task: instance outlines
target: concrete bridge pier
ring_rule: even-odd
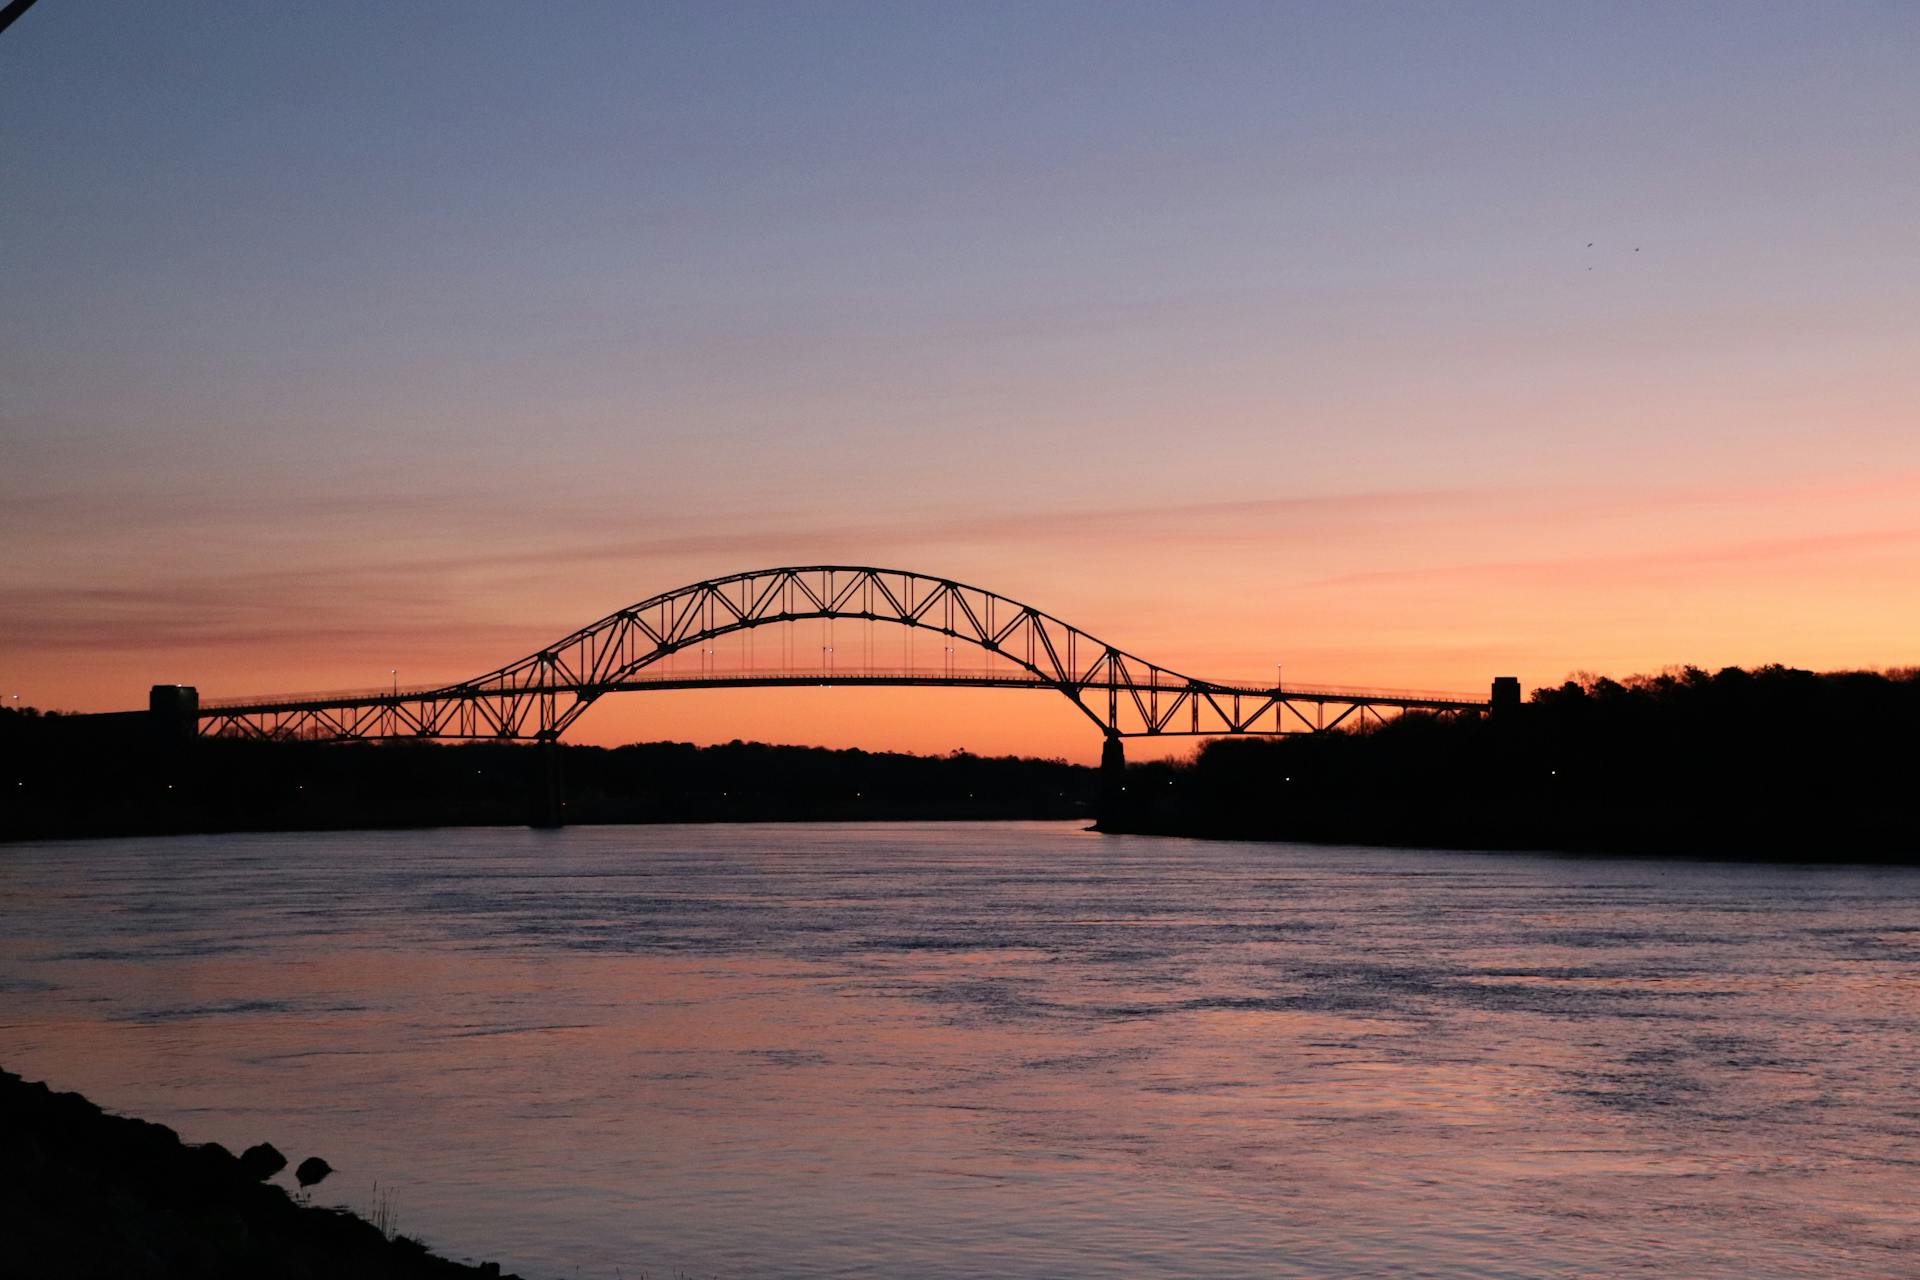
[[[151,686],[147,717],[152,741],[156,744],[169,747],[192,742],[198,733],[199,698],[196,686],[168,684]]]
[[[546,738],[531,749],[531,811],[529,825],[535,829],[559,829],[565,825],[565,797],[564,772],[558,743]]]
[[[1111,832],[1123,829],[1126,800],[1125,794],[1125,774],[1126,762],[1122,738],[1111,734],[1105,738],[1101,759],[1096,817],[1096,829]]]
[[[1518,677],[1505,676],[1494,678],[1491,686],[1489,708],[1491,714],[1495,719],[1506,720],[1511,718],[1521,707],[1522,688]]]

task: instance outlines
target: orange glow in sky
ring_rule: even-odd
[[[1143,657],[1204,677],[1486,692],[1490,679],[1779,662],[1815,668],[1920,664],[1920,190],[1910,13],[1869,8],[1639,14],[1224,5],[1201,23],[1180,10],[1009,9],[983,27],[960,5],[728,22],[695,8],[582,6],[547,24],[445,22],[434,6],[390,14],[377,40],[317,9],[250,7],[191,23],[154,6],[42,6],[0,42],[0,550],[0,697],[74,711],[139,707],[153,682],[192,682],[208,696],[458,680],[498,666],[637,599],[718,574],[801,563],[875,564],[954,578],[1027,602]],[[1093,729],[1061,698],[1034,692],[836,690],[627,694],[592,710],[577,740],[732,739],[1095,758]]]

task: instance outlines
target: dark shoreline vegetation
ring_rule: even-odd
[[[1920,771],[1920,671],[1815,673],[1772,665],[1751,670],[1682,668],[1622,681],[1582,675],[1493,717],[1452,719],[1413,714],[1366,730],[1284,739],[1210,740],[1191,761],[1131,765],[1118,780],[1064,761],[841,751],[737,742],[705,748],[680,743],[558,748],[569,824],[742,821],[1088,819],[1107,832],[1332,843],[1848,862],[1920,860],[1920,813],[1913,798]],[[511,745],[338,745],[161,739],[141,716],[68,716],[0,712],[0,840],[248,830],[305,830],[525,824],[538,787],[535,749]]]
[[[1811,862],[1920,862],[1920,671],[1816,673],[1770,665],[1752,670],[1681,668],[1620,681],[1585,675],[1534,692],[1527,702],[1503,715],[1455,720],[1413,715],[1361,733],[1285,739],[1219,739],[1206,744],[1191,765],[1129,769],[1126,795],[1103,826],[1122,831],[1232,838],[1499,850],[1535,850]]]
[[[538,749],[514,744],[320,744],[229,740],[153,741],[139,725],[98,733],[83,715],[0,719],[0,780],[12,794],[0,802],[0,839],[91,837],[196,832],[526,825],[534,808]],[[735,742],[708,747],[662,741],[613,748],[558,746],[569,825],[679,822],[1036,819],[1092,818],[1097,771],[1059,761],[954,754],[929,756]]]
[[[364,1277],[400,1280],[503,1276],[498,1263],[462,1264],[434,1255],[424,1245],[344,1210],[304,1205],[270,1179],[281,1171],[285,1159],[265,1143],[237,1157],[217,1144],[188,1145],[167,1126],[108,1114],[77,1093],[60,1093],[0,1069],[0,1280],[38,1280],[53,1276],[132,1280],[167,1277]]]

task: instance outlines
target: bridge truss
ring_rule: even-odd
[[[1139,658],[1036,609],[975,586],[906,571],[854,566],[805,566],[753,571],[693,584],[626,607],[506,666],[466,681],[438,686],[205,701],[197,712],[202,736],[327,741],[418,739],[556,741],[599,697],[616,692],[689,688],[839,685],[1050,689],[1066,697],[1109,737],[1318,733],[1374,722],[1408,711],[1451,715],[1484,713],[1489,703],[1456,695],[1317,687],[1270,687],[1196,679]],[[967,643],[1002,661],[984,672],[941,669],[834,669],[829,649],[819,670],[732,671],[686,674],[662,670],[663,659],[751,629],[818,619],[893,623]]]

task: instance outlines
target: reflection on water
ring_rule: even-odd
[[[1113,838],[1041,825],[629,828],[239,836],[0,848],[0,1064],[236,1149],[264,1138],[342,1169],[325,1189],[364,1207],[374,1180],[393,1192],[402,1230],[543,1277],[692,1273],[725,1277],[1444,1276],[1911,1274],[1920,1234],[1920,872],[1557,859]]]

